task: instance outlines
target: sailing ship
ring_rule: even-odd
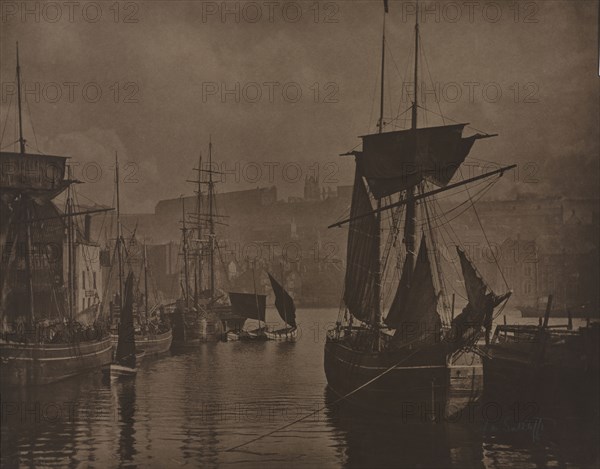
[[[111,341],[115,347],[118,341],[118,324],[123,306],[122,302],[123,294],[123,272],[125,262],[130,267],[132,276],[136,254],[140,254],[142,258],[142,267],[139,271],[139,277],[143,276],[143,293],[135,295],[137,288],[133,293],[134,337],[137,350],[143,350],[146,356],[156,355],[169,351],[172,343],[172,331],[170,323],[162,313],[162,309],[157,303],[151,308],[149,304],[149,292],[148,283],[149,277],[146,245],[141,246],[136,242],[135,233],[129,243],[125,243],[120,215],[119,166],[118,156],[115,154],[115,168],[117,227],[117,234],[114,253],[117,260],[116,265],[118,269],[117,278],[118,285],[116,289],[115,301],[110,303],[110,314],[112,325]],[[141,253],[132,251],[137,247]]]
[[[265,333],[266,337],[270,340],[291,341],[295,340],[297,337],[296,310],[293,299],[281,284],[269,273],[269,277],[275,296],[275,305],[280,317],[285,322],[285,327],[284,328],[271,331],[266,329]]]
[[[552,295],[547,298],[546,311],[541,325],[517,325],[505,324],[497,326],[490,344],[485,349],[484,362],[484,373],[486,385],[486,398],[495,402],[504,403],[514,407],[516,403],[521,403],[521,407],[537,414],[527,418],[556,416],[557,414],[572,419],[586,420],[590,415],[599,416],[598,400],[600,373],[599,359],[600,355],[600,323],[592,323],[574,330],[570,318],[567,324],[549,326],[549,319],[552,309]]]
[[[213,147],[212,140],[209,140],[208,153],[208,169],[202,169],[202,155],[199,156],[198,179],[190,181],[196,184],[196,210],[192,217],[191,224],[185,221],[189,216],[185,208],[185,199],[182,197],[182,241],[181,246],[183,262],[182,268],[181,295],[170,315],[174,331],[173,345],[177,348],[196,347],[200,342],[220,340],[230,331],[242,330],[246,318],[235,314],[225,295],[217,287],[217,260],[219,252],[219,243],[216,232],[216,224],[225,224],[220,220],[224,216],[217,214],[216,206],[214,174],[221,174],[213,169],[213,161],[212,157]],[[204,279],[205,263],[208,270],[208,288],[204,288]],[[206,204],[204,199],[203,186],[207,185]]]
[[[346,272],[342,308],[335,328],[327,332],[324,365],[329,388],[339,397],[364,407],[389,414],[406,415],[406,405],[413,406],[413,414],[436,420],[457,414],[480,398],[483,382],[482,362],[476,347],[484,328],[488,340],[495,308],[507,300],[511,292],[497,296],[486,283],[460,245],[460,239],[456,241],[468,304],[457,317],[450,306],[438,245],[439,228],[448,222],[445,213],[436,213],[435,195],[472,182],[488,179],[489,186],[514,165],[450,184],[455,173],[469,153],[476,140],[495,136],[478,133],[466,138],[462,135],[467,123],[418,128],[418,67],[420,54],[418,13],[415,26],[414,71],[414,96],[412,103],[410,128],[384,132],[384,123],[385,19],[389,9],[384,1],[381,73],[380,108],[377,133],[362,136],[362,150],[345,153],[355,157],[356,167],[349,218],[333,224],[329,228],[349,224]],[[399,277],[395,294],[384,319],[382,302],[385,285],[396,273]],[[403,230],[403,244],[398,251],[396,266],[389,260]],[[389,236],[382,251],[383,232],[386,228]]]
[[[266,304],[267,294],[257,292],[254,269],[252,269],[253,292],[228,292],[233,311],[238,316],[258,321],[258,328],[248,331],[243,330],[233,331],[228,331],[225,340],[230,341],[240,340],[251,341],[264,341],[268,340],[287,341],[293,341],[297,338],[296,311],[294,301],[287,291],[276,280],[269,272],[268,276],[275,296],[275,306],[280,317],[284,322],[285,326],[280,329],[270,330],[266,323]]]
[[[102,300],[102,286],[98,259],[99,246],[90,239],[91,215],[108,209],[79,210],[73,188],[74,181],[67,172],[67,157],[27,153],[22,124],[21,77],[17,44],[18,152],[0,152],[0,251],[1,272],[0,289],[0,352],[2,381],[4,385],[43,385],[101,367],[111,360],[111,345],[107,327],[99,316],[99,307]],[[60,210],[53,199],[66,191],[65,210]],[[83,230],[76,223],[80,217],[86,217]]]
[[[124,300],[118,324],[118,339],[113,362],[103,368],[103,372],[112,379],[124,376],[132,376],[136,374],[138,361],[144,356],[143,352],[138,353],[136,345],[133,314],[134,294],[134,277],[132,272],[129,272],[124,289]]]

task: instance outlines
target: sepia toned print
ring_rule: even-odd
[[[590,0],[446,1],[109,1],[57,2],[1,1],[0,138],[0,406],[2,467],[270,467],[411,468],[598,467],[600,356],[599,186],[598,3]]]

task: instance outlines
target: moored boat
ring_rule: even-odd
[[[595,322],[577,329],[573,328],[571,322],[567,324],[550,326],[549,321],[552,299],[550,295],[542,325],[532,325],[504,324],[496,326],[492,341],[485,347],[484,366],[487,399],[513,408],[519,406],[532,414],[528,418],[558,416],[565,419],[586,420],[593,415],[596,420],[600,417],[598,398],[600,390],[600,323]]]
[[[122,307],[121,300],[123,293],[123,271],[125,263],[130,267],[132,276],[134,267],[138,265],[141,257],[141,266],[136,270],[138,279],[143,278],[143,293],[134,288],[133,309],[134,332],[136,347],[140,350],[144,350],[147,356],[160,354],[169,351],[172,343],[172,326],[165,316],[157,294],[155,294],[156,303],[150,308],[149,285],[149,273],[146,244],[140,245],[134,234],[127,244],[123,237],[120,213],[119,164],[117,155],[115,155],[115,175],[117,222],[116,242],[114,248],[115,262],[111,262],[111,266],[117,265],[116,285],[111,280],[113,272],[111,267],[108,276],[108,284],[115,289],[114,302],[110,301],[111,337],[112,342],[116,349],[118,341],[118,328]]]
[[[289,294],[281,284],[269,273],[268,275],[273,290],[275,294],[275,305],[278,312],[285,325],[283,328],[275,330],[266,330],[265,335],[268,340],[287,341],[294,341],[297,339],[298,333],[296,321],[296,310],[293,298]]]
[[[483,390],[483,367],[476,345],[484,330],[488,340],[495,309],[508,299],[510,292],[497,296],[487,284],[461,245],[460,239],[450,238],[456,248],[462,273],[453,265],[457,277],[448,279],[444,270],[450,270],[440,255],[439,245],[445,241],[439,228],[450,223],[435,201],[434,195],[477,181],[488,180],[489,186],[514,165],[449,184],[477,140],[495,135],[477,133],[469,137],[462,136],[466,123],[418,128],[418,63],[420,54],[418,12],[415,28],[414,71],[412,112],[410,128],[383,132],[386,125],[393,124],[397,118],[384,122],[385,20],[388,9],[385,1],[382,47],[380,107],[377,133],[362,136],[362,150],[347,152],[357,161],[349,218],[333,224],[330,228],[349,224],[343,307],[335,327],[328,332],[325,345],[324,366],[329,388],[340,398],[385,414],[438,420],[456,415],[478,401]],[[446,283],[460,281],[464,288],[468,302],[460,314],[454,318],[454,300],[451,307]],[[388,296],[384,288],[393,282],[397,286],[386,309],[383,304]],[[468,191],[470,206],[475,205]]]
[[[135,376],[137,372],[137,368],[144,355],[143,351],[137,349],[134,336],[135,336],[133,316],[133,285],[134,277],[132,272],[130,272],[125,283],[123,306],[119,319],[118,326],[118,340],[113,361],[102,369],[103,373],[113,379],[126,376]]]
[[[75,203],[73,180],[67,172],[67,157],[27,153],[21,117],[21,78],[17,47],[18,131],[19,152],[0,152],[0,271],[0,370],[3,385],[13,386],[44,385],[99,368],[110,361],[111,347],[108,329],[99,314],[102,292],[97,244],[90,238],[91,214],[104,211],[108,209],[81,210]],[[58,208],[56,198],[66,192],[64,210]],[[76,222],[82,217],[86,217],[83,228]]]
[[[217,212],[215,196],[215,182],[213,178],[212,161],[213,144],[210,139],[208,169],[203,169],[201,155],[198,164],[198,179],[192,182],[196,184],[196,211],[187,213],[185,206],[185,199],[182,198],[182,236],[181,251],[183,262],[181,273],[181,295],[171,313],[171,322],[173,326],[173,348],[178,349],[195,348],[204,342],[222,340],[227,337],[228,331],[241,331],[246,318],[236,315],[232,310],[231,305],[226,302],[226,295],[217,288],[218,281],[216,261],[220,252],[215,227],[221,217]],[[208,270],[208,288],[204,288],[204,272]],[[207,186],[205,201],[203,185]]]

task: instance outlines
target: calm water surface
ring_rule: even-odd
[[[222,466],[273,468],[308,467],[457,467],[501,468],[506,467],[599,467],[595,433],[589,431],[589,422],[577,422],[566,429],[550,420],[524,429],[490,429],[476,412],[473,418],[462,418],[459,423],[391,422],[387,418],[363,414],[336,403],[327,392],[323,364],[324,332],[335,319],[337,311],[305,310],[298,313],[302,335],[296,343],[226,343],[206,344],[192,352],[146,360],[135,378],[129,381],[106,383],[98,372],[39,389],[26,389],[18,392],[4,390],[2,394],[2,467],[218,467]],[[281,431],[232,451],[226,450],[279,428],[315,411],[314,415]]]

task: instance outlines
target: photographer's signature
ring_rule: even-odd
[[[555,424],[553,420],[540,417],[519,421],[509,418],[504,419],[497,422],[492,422],[486,421],[483,429],[484,435],[493,436],[522,433],[530,433],[534,443],[540,441],[544,429],[550,425]]]

